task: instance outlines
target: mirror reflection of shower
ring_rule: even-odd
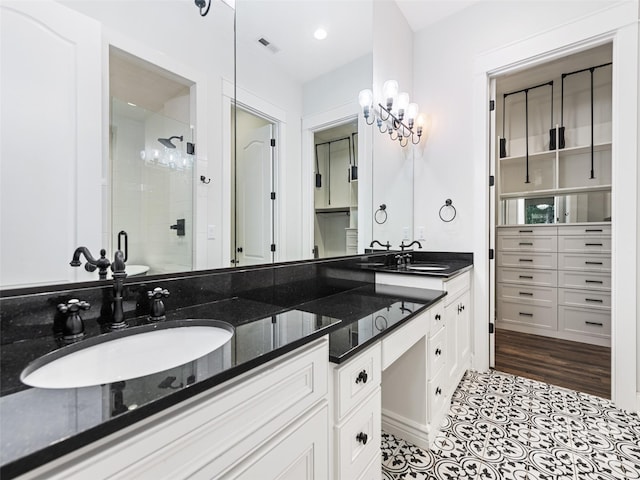
[[[168,138],[158,138],[158,141],[164,146],[168,148],[175,149],[176,145],[172,143],[173,138],[174,139],[178,139],[181,143],[183,140],[183,136],[172,136]]]

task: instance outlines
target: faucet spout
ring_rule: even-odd
[[[92,272],[99,268],[99,279],[106,279],[107,274],[107,270],[110,265],[110,261],[106,257],[106,253],[105,249],[100,249],[100,258],[95,259],[87,247],[79,246],[74,252],[70,265],[73,267],[78,267],[82,265],[80,258],[82,254],[86,258],[85,271]]]
[[[384,248],[386,248],[386,250],[389,250],[391,245],[390,244],[388,240],[386,244],[382,244],[380,241],[376,240],[373,240],[370,244],[370,248],[373,248],[374,244],[376,244],[376,243],[380,246]]]
[[[404,249],[408,248],[414,245],[417,245],[418,247],[418,248],[422,249],[422,246],[420,242],[416,240],[415,240],[410,243],[406,245],[404,243],[404,239],[400,245],[401,251],[404,251]]]

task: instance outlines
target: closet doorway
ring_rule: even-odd
[[[344,124],[327,129],[314,132],[314,163],[315,177],[314,200],[314,258],[324,258],[357,254],[358,169],[357,165],[358,155],[358,126],[357,118]]]
[[[498,370],[607,398],[611,397],[611,314],[612,74],[612,45],[606,44],[528,69],[494,78],[495,100],[493,161],[495,166],[495,197],[492,201],[493,215],[492,234],[495,241],[495,272],[493,279],[495,310],[495,356],[491,366]]]

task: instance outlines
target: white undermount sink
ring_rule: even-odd
[[[442,265],[434,264],[432,265],[409,265],[408,264],[407,269],[411,270],[420,271],[441,271],[446,270],[450,267],[447,265]]]
[[[52,389],[77,388],[105,384],[140,377],[182,365],[208,354],[226,344],[232,338],[234,331],[233,327],[225,322],[210,320],[181,320],[136,327],[87,339],[39,358],[26,367],[21,374],[21,381],[29,386]]]

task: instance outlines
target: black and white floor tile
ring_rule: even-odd
[[[382,438],[383,480],[411,479],[426,480],[487,480],[500,479],[531,480],[627,480],[640,479],[640,416],[634,413],[627,413],[613,406],[608,400],[512,375],[494,371],[487,373],[467,372],[454,394],[449,412],[431,449],[426,451],[384,432]]]

